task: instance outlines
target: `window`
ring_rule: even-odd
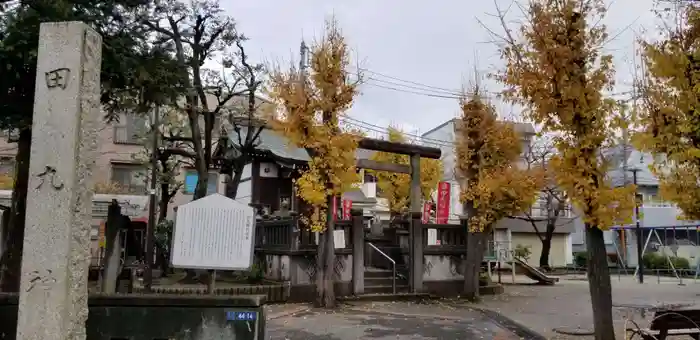
[[[184,192],[187,194],[193,194],[195,190],[198,179],[198,173],[194,170],[188,170],[185,175],[185,179]],[[219,173],[213,172],[209,172],[209,175],[207,183],[207,195],[217,192],[218,178]]]
[[[549,210],[556,207],[549,207],[547,201],[547,194],[542,193],[535,203],[532,207],[530,212],[532,216],[539,217],[544,217],[548,216]],[[560,210],[558,217],[562,218],[571,216],[570,205],[567,201]],[[551,204],[558,207],[560,203],[558,199],[552,198]]]
[[[143,165],[121,164],[113,164],[111,178],[112,182],[116,183],[123,187],[128,193],[141,195],[146,193],[147,182],[146,169]]]
[[[148,117],[145,115],[127,114],[120,117],[121,118],[120,124],[114,127],[114,144],[142,144],[143,139],[148,132]]]

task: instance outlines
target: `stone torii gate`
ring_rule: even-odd
[[[421,205],[422,201],[420,183],[420,161],[421,157],[432,159],[441,159],[441,150],[437,148],[368,138],[364,138],[359,141],[358,148],[362,149],[406,155],[410,156],[410,166],[399,164],[381,162],[365,159],[361,159],[357,161],[356,167],[373,170],[409,174],[411,178],[410,191],[410,203],[409,252],[410,264],[409,268],[410,288],[411,292],[416,293],[421,292],[423,288],[423,238],[421,217],[422,213]],[[364,263],[358,263],[360,259],[353,258],[355,268],[364,267]],[[353,276],[354,284],[364,284],[357,279],[354,271]],[[363,235],[360,243],[364,248],[364,237]]]

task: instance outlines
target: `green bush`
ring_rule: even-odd
[[[578,252],[574,254],[574,263],[576,267],[584,267],[584,269],[587,265],[587,259],[588,257],[586,252]]]
[[[649,253],[644,255],[642,260],[643,264],[646,269],[659,270],[666,270],[671,269],[669,263],[669,259],[673,265],[675,269],[689,269],[690,267],[689,260],[685,258],[672,256],[671,255],[668,260],[665,255],[658,253]]]
[[[689,260],[685,258],[681,257],[671,257],[671,260],[676,270],[677,269],[689,269],[690,267]]]
[[[531,250],[531,246],[525,246],[521,244],[517,244],[514,250],[514,256],[524,259],[526,261],[528,261],[532,253]]]
[[[250,270],[245,273],[245,280],[251,284],[258,283],[262,282],[264,278],[264,269],[256,262],[251,266]]]

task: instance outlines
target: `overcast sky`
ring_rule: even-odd
[[[365,74],[366,83],[361,88],[361,93],[350,113],[350,117],[380,126],[399,125],[408,130],[424,132],[456,116],[458,112],[457,100],[451,97],[474,78],[475,68],[485,75],[501,66],[497,51],[487,31],[478,23],[477,18],[498,32],[502,30],[497,20],[489,14],[495,13],[495,4],[490,0],[473,1],[455,0],[285,0],[221,0],[226,12],[237,20],[239,29],[251,39],[247,44],[251,58],[267,62],[288,62],[293,58],[298,61],[299,45],[303,37],[308,43],[322,35],[325,19],[335,15],[361,67],[371,70]],[[640,32],[654,32],[653,0],[613,0],[605,22],[613,39],[605,48],[615,56],[620,91],[628,90],[622,87],[631,82],[634,39]],[[498,84],[487,82],[488,90],[498,91]],[[501,7],[507,7],[511,0],[498,0]],[[510,20],[518,19],[517,11],[513,10]],[[427,85],[422,91],[416,83]],[[508,107],[499,105],[502,111],[509,111]]]

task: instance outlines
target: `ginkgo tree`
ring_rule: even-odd
[[[320,231],[316,265],[316,305],[322,307],[335,307],[333,268],[335,254],[333,234],[334,224],[330,207],[333,200],[359,182],[359,176],[356,170],[356,151],[359,140],[357,135],[341,130],[338,119],[350,108],[357,93],[357,82],[349,82],[350,74],[350,51],[342,34],[335,21],[328,21],[324,38],[311,47],[311,60],[308,72],[291,67],[287,72],[277,71],[271,76],[270,98],[280,106],[277,115],[271,122],[272,127],[285,136],[292,144],[306,149],[311,157],[307,167],[295,182],[298,195],[310,208],[308,213],[302,218],[302,222],[313,231]]]
[[[641,84],[643,97],[644,109],[640,115],[640,126],[644,127],[643,131],[635,136],[635,141],[640,149],[659,155],[652,167],[654,174],[659,178],[660,194],[665,200],[673,201],[681,210],[685,219],[700,220],[700,141],[700,93],[698,89],[700,85],[700,49],[696,43],[700,37],[700,9],[691,5],[681,9],[684,22],[677,27],[673,27],[667,38],[661,41],[644,43],[643,57],[646,73]]]
[[[383,197],[387,199],[390,210],[393,216],[398,215],[407,211],[409,206],[410,196],[410,184],[411,180],[409,174],[371,170],[377,179],[377,186]],[[424,200],[429,200],[436,188],[443,174],[442,161],[435,159],[429,159],[423,158],[421,161],[420,171],[421,185],[421,195]],[[410,161],[410,156],[385,152],[376,152],[371,157],[372,160],[380,162],[404,165],[409,165]],[[406,142],[406,139],[402,131],[394,127],[387,128],[388,141],[393,142]]]
[[[467,249],[464,277],[464,297],[475,301],[479,296],[479,272],[487,244],[487,238],[495,223],[506,217],[527,210],[536,200],[536,195],[542,185],[542,177],[538,169],[529,169],[518,165],[521,153],[521,139],[512,122],[499,120],[493,105],[485,102],[477,87],[471,95],[461,100],[461,115],[457,123],[456,164],[456,173],[460,182],[460,199],[464,206],[464,214],[467,218]]]
[[[607,165],[600,153],[614,137],[616,116],[620,111],[617,102],[605,96],[615,83],[612,56],[604,54],[602,50],[608,36],[604,25],[600,23],[606,7],[602,0],[531,0],[522,7],[525,17],[517,30],[508,29],[503,11],[498,11],[505,34],[501,37],[501,54],[507,65],[497,78],[507,87],[504,93],[506,98],[522,106],[524,115],[542,128],[543,133],[551,134],[557,153],[549,162],[555,172],[559,186],[566,192],[569,199],[582,213],[586,231],[586,243],[588,254],[588,276],[594,320],[595,339],[615,339],[612,315],[611,286],[603,231],[614,225],[629,222],[634,204],[634,186],[614,188],[606,179]]]

